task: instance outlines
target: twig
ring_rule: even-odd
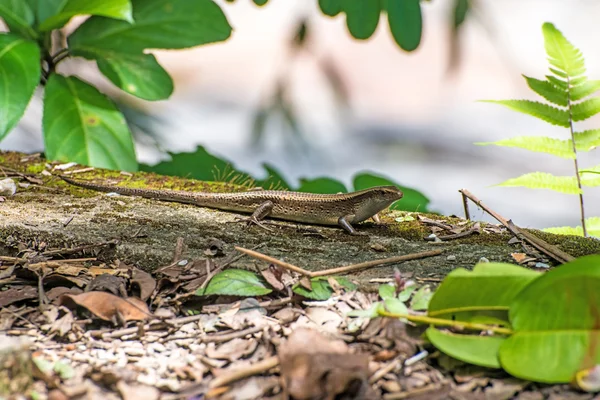
[[[471,220],[470,212],[469,211],[468,198],[465,194],[464,192],[459,190],[460,193],[461,191],[462,196],[464,211],[466,220]]]
[[[309,271],[308,271],[296,266],[271,257],[255,251],[236,246],[235,249],[238,251],[263,261],[277,265],[285,269],[296,272],[300,274],[306,276],[311,277],[314,275]]]
[[[424,252],[410,254],[392,257],[379,260],[374,260],[361,263],[314,272],[311,277],[323,276],[337,274],[346,273],[382,265],[391,263],[395,263],[435,256],[442,254],[444,250],[433,250]]]
[[[567,253],[539,238],[525,231],[518,227],[511,221],[506,219],[496,212],[483,204],[484,203],[464,188],[458,191],[472,201],[489,214],[509,230],[513,235],[522,240],[526,241],[540,251],[559,262],[563,263],[574,260],[576,258]]]
[[[269,370],[279,365],[279,360],[277,356],[273,356],[268,358],[247,367],[236,369],[230,372],[225,373],[212,380],[209,384],[210,389],[226,385],[237,381],[244,378],[267,372]]]
[[[23,263],[27,261],[28,260],[24,258],[14,257],[4,256],[0,256],[0,262],[6,262],[19,263]]]
[[[202,336],[199,338],[201,342],[206,343],[221,343],[233,340],[233,339],[240,338],[252,334],[257,333],[263,330],[263,326],[256,326],[242,330],[225,333],[221,333],[217,334]]]
[[[67,248],[52,250],[41,253],[43,256],[64,255],[72,254],[78,252],[96,248],[101,247],[117,244],[119,240],[111,240],[104,242],[95,244],[85,245],[80,246],[71,248]]]
[[[402,356],[397,356],[390,362],[387,365],[380,369],[375,372],[369,379],[369,383],[372,384],[376,383],[376,382],[388,373],[395,369],[396,367],[402,363]]]

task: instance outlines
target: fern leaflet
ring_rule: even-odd
[[[494,145],[506,147],[516,147],[536,152],[540,152],[557,156],[563,158],[570,159],[574,159],[575,155],[572,149],[572,144],[570,140],[563,140],[545,137],[527,136],[521,136],[513,138],[493,142],[479,142],[474,144],[481,145]]]
[[[548,173],[538,172],[525,174],[519,177],[510,179],[494,186],[515,187],[526,187],[534,189],[548,189],[559,192],[569,194],[580,194],[581,192],[577,185],[576,177],[556,176]]]
[[[575,141],[577,146],[577,151],[589,151],[599,146],[600,146],[600,129],[594,129],[592,130],[588,130],[581,132],[574,132]]]
[[[581,179],[581,183],[586,186],[593,187],[600,186],[600,165],[580,171]]]
[[[584,74],[586,70],[582,53],[565,38],[560,31],[555,28],[551,23],[544,23],[542,29],[544,37],[545,47],[549,62],[557,69],[572,77]]]
[[[572,101],[578,101],[594,93],[600,89],[600,80],[588,80],[581,85],[578,86],[570,89],[570,97]]]
[[[483,100],[486,102],[494,103],[503,105],[513,110],[530,115],[543,120],[552,124],[567,127],[569,126],[569,115],[567,111],[550,106],[542,103],[526,100]]]
[[[574,121],[581,121],[587,119],[600,112],[600,98],[596,97],[573,105],[571,108],[572,113],[572,117]]]
[[[529,87],[538,94],[543,97],[550,102],[562,106],[567,106],[568,102],[568,97],[567,93],[563,90],[557,87],[548,81],[539,80],[534,78],[523,75],[526,80]]]
[[[543,229],[543,231],[550,233],[565,235],[570,235],[583,236],[583,230],[581,226],[576,227],[555,227]],[[600,239],[600,217],[592,217],[585,220],[587,230],[590,236],[599,237]]]

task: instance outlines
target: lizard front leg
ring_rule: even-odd
[[[339,218],[338,221],[339,226],[346,230],[349,234],[358,236],[361,235],[366,235],[365,233],[356,231],[353,227],[349,221],[353,219],[354,215],[350,214],[346,215]]]

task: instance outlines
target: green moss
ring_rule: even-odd
[[[533,229],[528,229],[526,230],[543,240],[551,244],[556,246],[563,251],[575,257],[579,257],[594,254],[600,254],[600,241],[595,239],[568,235],[558,235]]]
[[[44,170],[46,169],[44,164],[42,163],[36,163],[34,164],[30,164],[25,167],[25,172],[28,173],[35,174],[39,174]]]

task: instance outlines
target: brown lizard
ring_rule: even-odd
[[[340,226],[353,235],[360,235],[351,225],[371,218],[377,220],[377,214],[388,207],[403,196],[403,192],[394,186],[380,186],[349,193],[331,194],[320,194],[285,191],[262,190],[234,193],[215,193],[131,188],[80,181],[61,176],[67,183],[88,189],[104,192],[114,192],[122,195],[135,196],[165,201],[184,203],[221,210],[253,214],[246,221],[262,226],[261,221],[266,217],[310,224]]]

